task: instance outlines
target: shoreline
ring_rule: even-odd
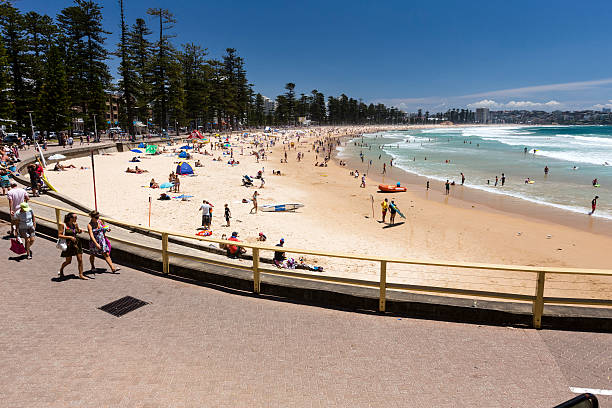
[[[444,182],[436,179],[414,173],[396,166],[392,167],[387,166],[387,175],[383,176],[381,171],[370,171],[367,176],[369,182],[379,184],[400,182],[410,193],[419,195],[421,199],[429,200],[461,208],[475,208],[471,206],[483,207],[488,211],[519,216],[528,219],[547,222],[552,224],[561,225],[587,232],[605,236],[612,237],[612,220],[602,217],[592,217],[585,213],[581,213],[557,207],[551,204],[540,203],[524,198],[512,196],[508,194],[490,192],[468,185],[461,186],[460,184],[451,187],[449,196],[444,195]],[[347,170],[362,170],[365,164],[360,162],[359,157],[350,155],[344,150],[340,151],[336,149],[333,156],[334,163],[340,167],[339,160],[345,161]],[[387,162],[391,157],[388,153],[381,151],[382,156]],[[426,181],[430,181],[430,194],[426,190]],[[342,143],[347,143],[352,137],[347,137]],[[343,151],[348,157],[338,157]],[[409,128],[413,130],[419,128]],[[377,167],[373,163],[373,168]]]

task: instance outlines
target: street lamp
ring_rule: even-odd
[[[36,138],[34,132],[34,128],[33,124],[32,115],[33,111],[27,111],[28,115],[29,113],[30,124],[31,122],[32,139],[34,141],[36,141]]]
[[[97,114],[92,114],[92,115],[94,119],[94,140],[95,142],[99,142],[97,131],[97,125],[96,118]]]

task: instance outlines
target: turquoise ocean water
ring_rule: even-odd
[[[595,216],[612,219],[612,126],[553,126],[531,127],[492,127],[441,128],[401,131],[393,131],[364,135],[363,140],[365,147],[355,146],[355,142],[362,143],[362,138],[354,139],[343,148],[340,154],[353,156],[363,152],[367,164],[371,159],[374,166],[381,167],[378,157],[382,154],[381,160],[393,158],[394,165],[406,171],[440,181],[451,180],[459,184],[461,180],[460,172],[465,173],[467,186],[498,194],[503,194],[583,214],[590,212],[590,204],[595,195],[600,196]],[[495,176],[501,177],[502,172],[506,177],[506,185],[494,187]],[[595,189],[591,183],[597,177],[601,187]],[[524,182],[528,177],[536,182],[529,185]],[[549,169],[548,177],[543,173],[546,165]],[[524,153],[526,147],[529,153]]]

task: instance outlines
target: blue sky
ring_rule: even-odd
[[[302,2],[225,0],[217,2],[199,1],[124,0],[128,22],[144,16],[153,25],[146,13],[148,7],[170,8],[178,21],[174,30],[176,45],[194,41],[209,49],[211,55],[220,57],[226,47],[236,48],[246,61],[248,76],[256,91],[270,97],[281,94],[285,83],[294,82],[299,93],[316,89],[326,94],[336,95],[342,92],[366,102],[383,102],[411,112],[419,108],[433,112],[454,108],[486,106],[497,109],[510,108],[543,109],[547,110],[612,107],[612,2],[599,0],[586,2],[533,0],[441,1],[436,2],[335,0]],[[67,0],[17,0],[16,5],[23,10],[33,10],[54,16],[60,9],[73,3]],[[117,0],[99,0],[104,7],[105,25],[112,34],[107,41],[116,45],[119,24]]]

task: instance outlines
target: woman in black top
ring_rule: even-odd
[[[64,224],[60,225],[58,233],[58,238],[66,240],[67,247],[65,251],[62,251],[60,256],[67,259],[62,264],[58,273],[60,277],[64,276],[63,269],[71,263],[73,256],[76,256],[78,265],[79,278],[84,280],[89,279],[83,275],[82,246],[77,234],[84,232],[79,227],[77,223],[77,216],[73,213],[68,213],[64,218]]]

